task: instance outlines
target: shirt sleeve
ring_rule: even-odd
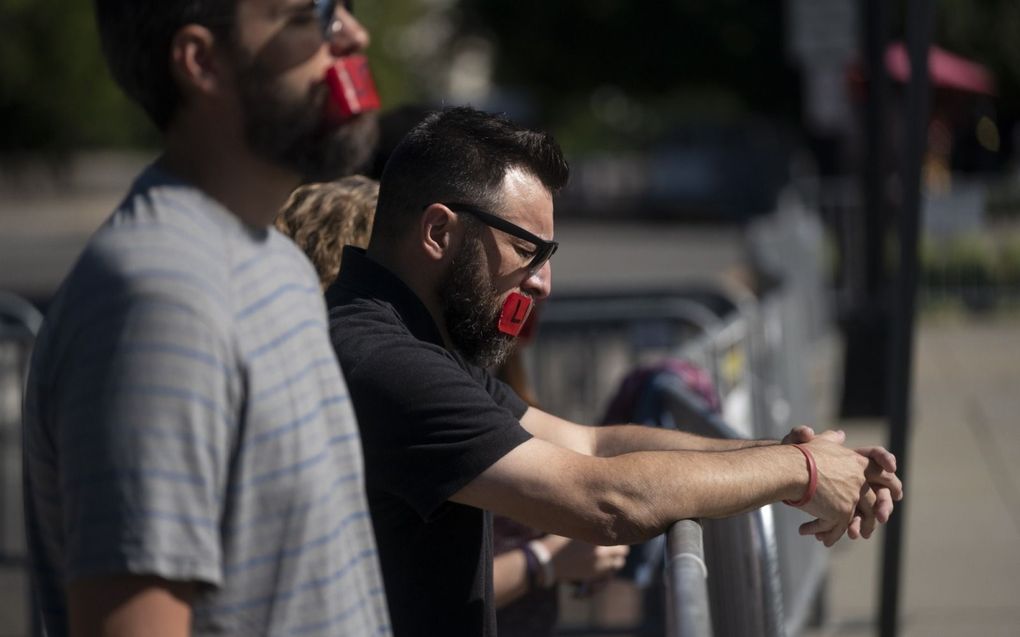
[[[93,575],[123,573],[154,575],[173,580],[222,584],[221,546],[219,530],[230,452],[236,422],[239,387],[231,339],[213,318],[187,299],[145,290],[119,289],[116,281],[87,302],[74,308],[75,326],[63,346],[51,412],[65,537],[68,580]]]
[[[486,390],[496,403],[510,411],[518,421],[523,417],[529,406],[509,385],[494,376],[484,369],[476,366],[472,366],[462,363],[466,366],[469,372]]]
[[[440,347],[415,343],[394,343],[376,351],[353,370],[345,371],[362,433],[369,483],[403,499],[425,519],[429,518],[454,494],[510,451],[532,436],[520,425],[518,413],[523,414],[527,407],[509,388],[482,372],[493,384],[482,381]]]

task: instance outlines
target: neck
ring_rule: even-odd
[[[438,279],[440,273],[434,264],[423,264],[413,261],[407,256],[411,251],[410,247],[404,247],[397,243],[388,247],[382,247],[374,240],[366,251],[367,256],[393,273],[412,290],[425,306],[437,327],[447,349],[453,350],[452,341],[446,328],[445,315],[442,310],[442,304],[438,294]]]
[[[248,225],[263,227],[272,224],[289,195],[300,183],[299,175],[256,156],[248,149],[241,136],[206,126],[180,124],[167,133],[165,151],[160,163],[168,171],[189,182],[223,205],[226,209]]]

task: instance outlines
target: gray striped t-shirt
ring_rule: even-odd
[[[68,634],[66,585],[75,579],[110,574],[146,574],[199,583],[193,609],[193,634],[276,635],[388,635],[390,630],[373,533],[365,498],[361,446],[350,400],[327,335],[326,311],[312,267],[293,243],[272,229],[249,227],[199,191],[152,166],[139,177],[127,199],[95,235],[53,301],[34,353],[25,408],[25,496],[33,595],[48,635]]]

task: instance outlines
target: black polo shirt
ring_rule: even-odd
[[[368,258],[362,250],[348,246],[344,251],[340,276],[326,292],[332,341],[347,382],[359,424],[365,459],[366,485],[395,637],[442,637],[496,635],[492,585],[492,514],[446,500],[531,435],[518,423],[528,406],[507,386],[445,348],[439,330],[421,300],[392,272]]]

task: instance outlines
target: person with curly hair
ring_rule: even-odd
[[[378,181],[359,175],[354,175],[328,182],[302,185],[292,193],[275,223],[277,229],[291,238],[313,263],[323,289],[329,286],[336,278],[339,271],[343,246],[348,244],[366,248],[371,233],[379,186]]]

